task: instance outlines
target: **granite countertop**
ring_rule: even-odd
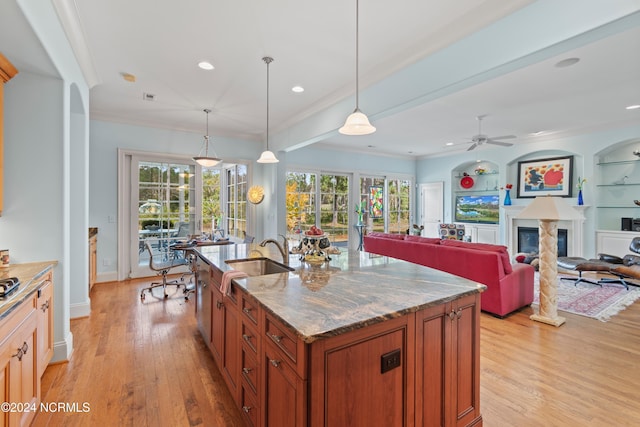
[[[294,268],[294,272],[234,279],[235,285],[244,289],[258,301],[264,308],[294,329],[302,340],[309,343],[321,338],[333,336],[425,308],[451,301],[460,297],[485,291],[485,285],[444,272],[393,258],[343,248],[341,254],[331,255],[331,262],[319,265],[311,265],[299,260],[299,255],[289,255],[290,267]],[[232,270],[224,260],[265,257],[281,262],[281,253],[271,244],[261,247],[256,244],[237,244],[226,246],[214,246],[193,248],[202,258],[222,271]]]
[[[41,278],[57,265],[57,261],[47,261],[43,262],[38,262],[19,264],[11,264],[9,267],[0,269],[0,279],[14,277],[18,277],[20,284],[18,289],[5,298],[0,298],[0,319],[6,317],[14,308],[27,299],[37,290],[42,281]]]

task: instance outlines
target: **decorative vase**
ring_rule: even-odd
[[[504,205],[507,206],[511,205],[512,204],[510,195],[510,191],[511,190],[507,189],[505,191]]]
[[[359,214],[358,216],[358,220],[356,225],[359,226],[365,225],[363,223],[363,215]]]
[[[578,205],[584,205],[582,190],[580,189],[578,193]]]

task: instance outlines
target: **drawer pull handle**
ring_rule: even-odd
[[[46,302],[41,305],[41,309],[43,312],[47,312],[46,311],[49,307],[49,300],[46,301]]]
[[[271,359],[270,362],[274,367],[279,367],[281,362],[279,360]]]
[[[282,336],[280,336],[273,334],[269,334],[270,338],[272,338],[276,343],[280,343],[282,339]]]
[[[248,406],[243,406],[242,408],[243,412],[248,413],[251,411],[252,407]]]
[[[243,334],[242,337],[245,341],[250,342],[250,341],[252,337],[252,336],[245,334]]]
[[[216,301],[216,308],[218,309],[222,309],[220,308],[224,307],[224,303],[220,301]]]
[[[23,347],[18,348],[16,354],[12,355],[12,357],[17,357],[19,361],[21,361],[23,356],[26,354],[29,348],[27,343],[25,341],[22,346]]]
[[[248,368],[244,367],[243,366],[242,371],[245,375],[248,375],[252,370],[252,368]]]
[[[462,309],[458,309],[457,313],[457,317],[459,320],[462,316]]]
[[[243,312],[246,314],[250,314],[252,310],[249,308],[245,308],[247,307],[243,308]]]

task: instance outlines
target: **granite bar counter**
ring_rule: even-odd
[[[16,307],[29,298],[39,287],[47,274],[57,265],[57,261],[46,261],[44,262],[38,262],[18,264],[12,264],[5,268],[0,269],[0,279],[4,279],[13,277],[17,277],[20,282],[19,288],[0,300],[0,319],[5,317]]]
[[[260,302],[266,309],[295,330],[303,341],[309,343],[319,338],[338,335],[345,332],[431,306],[440,304],[463,296],[481,292],[486,289],[484,285],[440,271],[388,257],[351,250],[344,250],[341,254],[331,255],[332,261],[319,265],[312,265],[300,260],[298,255],[289,255],[289,265],[295,271],[233,280],[239,286]],[[223,272],[232,269],[224,261],[264,256],[277,261],[283,260],[280,254],[273,246],[261,247],[255,244],[242,244],[225,247],[207,248],[196,248],[200,256]]]

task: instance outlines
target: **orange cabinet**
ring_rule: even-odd
[[[2,420],[0,426],[28,426],[35,415],[40,395],[40,379],[37,354],[38,315],[35,305],[35,298],[24,302],[8,317],[4,319],[0,331],[2,338],[0,345],[0,400],[11,405],[21,405],[13,408],[9,407],[9,411],[3,411],[0,415]]]
[[[44,279],[42,287],[37,291],[36,298],[36,307],[38,315],[38,341],[39,376],[42,376],[53,355],[53,343],[54,339],[53,334],[53,293],[52,272],[49,272]]]
[[[3,108],[3,104],[4,84],[11,79],[14,75],[18,73],[17,69],[0,53],[0,216],[2,215],[3,207],[3,178],[4,174],[3,139],[3,119],[4,115]]]

